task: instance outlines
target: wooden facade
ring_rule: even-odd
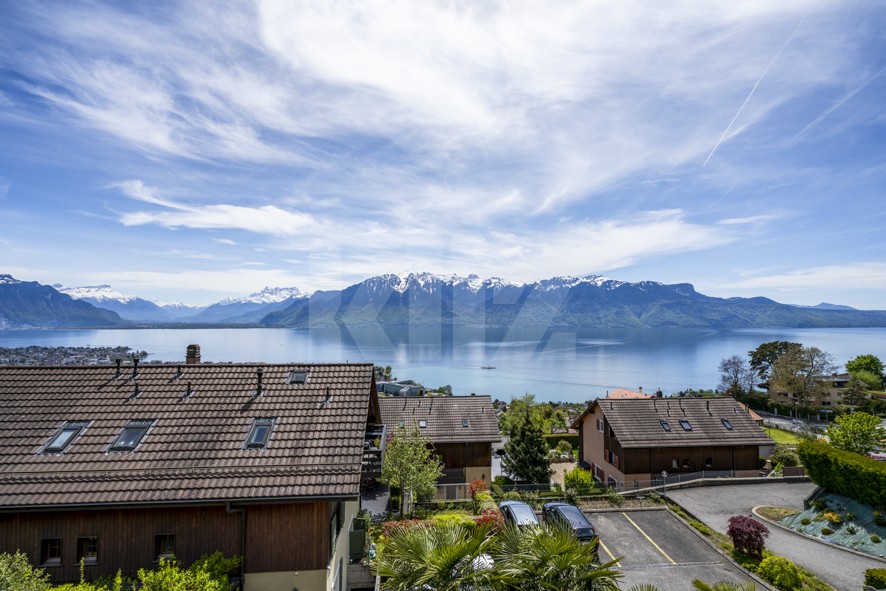
[[[440,456],[445,468],[489,467],[491,461],[492,445],[488,442],[480,442],[478,443],[468,442],[462,443],[440,443],[434,445],[435,452]]]
[[[108,508],[70,511],[22,512],[0,514],[0,552],[23,552],[32,557],[50,576],[53,583],[78,581],[80,574],[78,547],[82,549],[81,539],[95,539],[97,554],[95,560],[85,563],[86,580],[102,577],[113,577],[119,569],[125,577],[134,577],[140,568],[151,569],[158,566],[159,537],[173,536],[175,558],[187,566],[203,555],[218,551],[227,556],[243,556],[242,573],[313,570],[326,569],[330,559],[331,518],[339,503],[319,501],[281,504],[249,505],[218,505],[198,507]],[[60,540],[62,558],[58,564],[39,564],[46,540]],[[292,532],[311,543],[294,545],[281,543],[280,539],[289,539]]]

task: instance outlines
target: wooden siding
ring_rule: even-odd
[[[62,565],[46,568],[54,583],[79,580],[79,567],[76,556],[77,537],[98,536],[98,564],[84,567],[87,580],[103,576],[113,577],[119,569],[126,577],[134,577],[139,568],[156,568],[154,552],[155,534],[175,534],[176,555],[183,564],[190,564],[202,555],[218,550],[227,556],[240,555],[240,514],[227,514],[224,506],[195,508],[83,510],[75,512],[17,513],[0,515],[0,552],[13,553],[18,550],[25,552],[36,566],[39,561],[41,539],[62,539]]]
[[[434,445],[435,452],[440,456],[446,468],[485,467],[491,466],[491,443],[484,443],[443,443]]]
[[[720,471],[733,470],[755,470],[757,466],[759,450],[757,446],[738,446],[736,447],[703,447],[628,449],[624,451],[623,466],[622,471],[627,474],[648,473],[655,476],[666,470],[670,475],[685,472],[698,472],[704,470]],[[673,459],[677,459],[678,467],[673,467]],[[688,460],[688,467],[684,467],[684,460]],[[711,460],[709,466],[707,460]]]
[[[246,572],[263,572],[296,571],[325,569],[329,562],[330,505],[336,504],[327,502],[248,506],[246,543],[247,551],[245,566]]]

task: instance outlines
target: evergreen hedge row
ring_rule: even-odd
[[[579,437],[577,433],[557,433],[555,434],[544,434],[543,436],[546,443],[550,449],[554,449],[561,440],[568,441],[573,449],[577,448],[579,444]]]
[[[874,507],[886,507],[886,464],[855,453],[844,451],[823,443],[806,441],[799,444],[797,451],[808,476],[817,484],[827,491],[845,495]]]

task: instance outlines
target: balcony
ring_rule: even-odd
[[[380,476],[386,443],[386,427],[382,424],[368,426],[364,438],[364,448],[362,460],[362,478],[376,477]]]

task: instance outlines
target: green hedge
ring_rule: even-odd
[[[886,464],[861,455],[841,450],[824,443],[806,441],[799,445],[797,451],[806,472],[813,481],[827,491],[845,495],[874,507],[886,507]]]
[[[886,589],[886,569],[880,568],[873,568],[865,570],[865,585],[878,589]]]
[[[546,434],[543,436],[547,445],[550,449],[554,449],[560,441],[564,440],[570,443],[571,447],[574,449],[578,447],[579,443],[579,437],[577,433],[557,433],[555,434]]]

